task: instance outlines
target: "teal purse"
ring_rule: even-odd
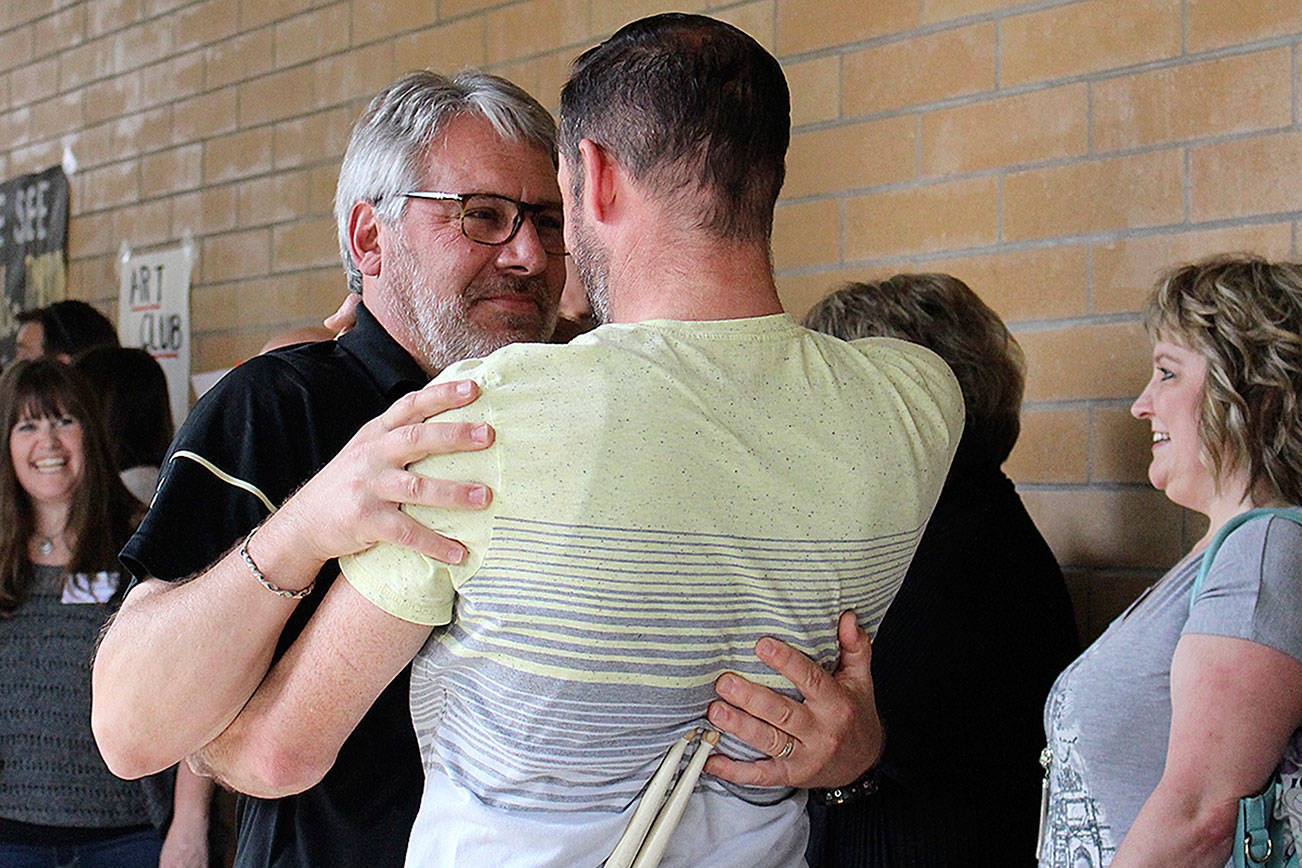
[[[1295,789],[1300,778],[1295,760],[1299,740],[1296,733],[1289,746],[1293,758],[1288,753],[1264,790],[1256,795],[1241,798],[1238,803],[1233,865],[1238,868],[1302,868],[1287,816],[1276,817],[1276,804],[1291,789]],[[1302,517],[1295,512],[1278,508],[1257,508],[1233,517],[1217,532],[1204,554],[1190,597],[1190,608],[1201,590],[1214,556],[1227,536],[1245,522],[1259,517],[1272,516],[1283,518],[1302,525]],[[1287,766],[1292,775],[1281,774]]]

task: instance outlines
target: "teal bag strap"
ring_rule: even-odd
[[[1302,515],[1289,508],[1254,508],[1231,518],[1217,532],[1203,555],[1199,571],[1193,585],[1189,605],[1191,610],[1201,590],[1215,555],[1228,535],[1244,523],[1258,517],[1272,516],[1287,519],[1302,526]]]
[[[1273,779],[1263,793],[1255,797],[1240,799],[1235,843],[1242,847],[1243,859],[1233,852],[1235,866],[1280,864],[1278,860],[1271,862],[1274,851],[1274,842],[1271,837],[1270,828],[1275,798]]]

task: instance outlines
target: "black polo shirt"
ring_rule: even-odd
[[[202,398],[181,427],[165,462],[159,488],[143,523],[122,552],[123,561],[139,579],[148,576],[175,582],[214,564],[270,513],[262,498],[277,506],[333,457],[361,426],[381,413],[400,396],[425,384],[425,373],[362,306],[357,307],[357,327],[336,341],[297,345],[255,357],[236,367]],[[388,686],[340,750],[336,763],[320,784],[298,795],[273,801],[242,797],[236,866],[400,866],[403,862],[408,836],[420,803],[423,775],[408,705],[409,668]],[[317,577],[315,591],[297,607],[280,638],[277,657],[293,642],[338,573],[336,561],[330,561]],[[311,730],[298,737],[312,739]]]

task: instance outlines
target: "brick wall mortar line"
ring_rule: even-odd
[[[97,36],[96,39],[108,36],[117,36],[133,27],[144,26],[176,16],[187,9],[201,5],[205,0],[194,0],[194,2],[174,7],[148,17],[140,16],[127,25]],[[180,49],[170,45],[167,52],[144,63],[132,65],[120,70],[114,70],[110,77],[133,71],[172,59],[188,52],[205,49],[213,42],[201,42],[199,44]],[[244,32],[238,23],[237,17],[237,27]],[[221,39],[235,34],[228,34]]]
[[[310,266],[298,270],[299,274],[319,276],[315,272],[321,272],[320,276],[329,276],[324,273],[328,271],[336,273],[340,281],[340,289],[344,289],[345,274],[342,266],[336,257],[335,263],[331,265]],[[237,288],[241,285],[248,282],[248,278],[228,278],[219,280],[206,282],[200,286],[204,291]],[[166,243],[159,247],[167,247]],[[111,297],[116,299],[116,294]],[[200,287],[198,283],[194,286]],[[256,279],[265,279],[265,277]]]
[[[846,83],[845,78],[845,57],[840,55],[837,59],[837,83],[838,93],[836,117],[835,121],[838,122],[845,118]],[[796,134],[793,126],[792,135]]]
[[[1188,32],[1189,28],[1188,23],[1189,15],[1188,4],[1188,0],[1181,0],[1181,26],[1180,53],[1182,56],[1187,54],[1188,50]]]
[[[237,17],[237,29],[240,34],[270,27],[296,16],[300,12],[292,12],[283,16],[262,22],[257,25],[252,25],[244,21],[242,14]],[[335,1],[333,0],[313,0],[305,11],[309,12],[317,10]],[[206,0],[197,0],[189,5],[197,5]],[[351,4],[357,0],[349,0]]]
[[[193,52],[204,52],[223,42],[264,30],[274,30],[276,24],[317,12],[328,3],[311,7],[302,13],[296,13],[256,27],[246,28],[240,25],[236,31],[222,34],[210,40],[200,42],[182,49],[169,49],[168,53],[139,64],[128,66],[121,70],[115,70],[106,75],[87,83],[91,84],[148,68],[177,58]],[[289,66],[276,66],[260,74],[239,80],[244,82],[309,65],[327,57],[348,53],[349,49],[329,55],[319,55]],[[147,19],[138,20],[133,24],[112,33],[118,33],[131,27],[166,17],[187,7],[178,7],[178,9]],[[205,57],[204,70],[206,83],[206,69],[207,63]],[[74,49],[64,49],[61,54]],[[104,38],[102,34],[95,39]]]
[[[996,241],[996,245],[1001,246],[1005,245],[1004,228],[1004,175],[1000,174],[997,178],[996,185],[996,231],[995,235]]]
[[[1092,315],[1096,312],[1094,304],[1094,245],[1087,245],[1085,252],[1085,286],[1086,300],[1085,309],[1088,314]]]
[[[920,179],[925,177],[923,131],[923,116],[921,112],[914,116],[914,167],[915,177]]]
[[[191,52],[206,52],[225,42],[263,30],[271,29],[274,25],[266,26],[225,35],[212,41],[204,42],[133,67],[120,71],[111,71],[99,77],[78,82],[75,86],[59,90],[60,95],[87,87],[153,66],[173,60]],[[207,78],[207,60],[205,56],[203,65],[204,69],[204,90],[197,95],[261,77],[282,70],[273,69],[266,72],[237,79],[216,88],[209,86]],[[85,47],[103,39],[110,39],[115,32],[89,39],[77,46],[59,51],[58,55],[60,59],[71,52]]]
[[[1103,410],[1128,408],[1134,401],[1129,398],[1094,398],[1082,399],[1068,398],[1061,399],[1030,401],[1023,402],[1021,406],[1021,412],[1036,412],[1058,410]]]
[[[1292,112],[1293,122],[1295,126],[1299,124],[1299,74],[1300,70],[1299,65],[1299,47],[1297,43],[1294,43],[1291,50],[1291,84],[1293,97],[1292,104]]]
[[[1182,163],[1182,207],[1186,224],[1192,222],[1192,197],[1193,193],[1192,186],[1192,160],[1193,146],[1185,144]]]
[[[1002,20],[995,22],[995,35],[994,58],[995,63],[994,80],[994,89],[998,91],[1002,90]]]
[[[370,48],[383,43],[394,43],[398,40],[448,23],[447,21],[438,20],[432,25],[427,24],[399,31],[364,42],[353,42],[352,25],[350,17],[350,45],[342,51],[336,53],[345,54]],[[559,49],[553,48],[552,50],[536,55],[522,55],[518,58],[514,58],[508,61],[503,61],[504,64],[512,64],[525,60],[534,59]],[[322,55],[315,58],[316,61],[334,55]]]
[[[844,263],[847,248],[846,237],[846,232],[848,223],[847,206],[846,201],[843,200],[838,203],[838,242],[837,259],[838,263]]]
[[[542,59],[558,53],[566,52],[570,54],[571,59],[577,56],[591,44],[588,42],[579,40],[552,47],[546,50],[529,54],[523,54],[496,62],[483,64],[480,68],[485,71],[501,75],[501,70]],[[485,41],[485,50],[488,45]]]
[[[1095,83],[1091,81],[1086,83],[1086,155],[1096,155],[1095,136]]]
[[[1008,176],[1075,165],[1096,164],[1116,159],[1184,149],[1194,149],[1217,144],[1293,132],[1293,126],[1289,125],[1157,143],[1082,156],[1059,157],[968,172],[926,176],[865,187],[845,188],[841,190],[782,199],[781,204],[799,204],[833,197],[850,198],[892,191],[924,188],[947,183],[993,176]],[[1189,220],[1187,213],[1183,220]]]
[[[1123,312],[1121,313],[1097,314],[1090,316],[1081,316],[1015,321],[1008,323],[1009,331],[1015,335],[1036,333],[1059,330],[1068,330],[1076,328],[1139,323],[1142,316],[1137,312]]]
[[[1082,74],[983,90],[958,96],[852,116],[843,116],[837,121],[820,121],[793,127],[793,134],[816,131],[842,124],[886,119],[916,112],[925,113],[1078,84],[1101,82],[1147,72],[1192,65],[1204,62],[1265,51],[1286,46],[1297,47],[1302,34],[1291,34],[1243,44],[1223,47],[1191,55],[1185,55]],[[790,62],[800,62],[808,58],[802,56],[797,60],[785,59]],[[825,52],[821,57],[836,52]]]
[[[776,271],[777,278],[786,278],[816,275],[847,268],[883,268],[925,264],[934,261],[964,257],[1047,249],[1084,244],[1094,244],[1241,227],[1281,223],[1302,218],[1302,210],[1298,211],[1230,218],[1194,223],[1165,224],[1157,226],[1115,229],[1084,235],[1055,237],[962,248],[951,248],[901,255],[862,259],[781,269]]]
[[[1095,477],[1095,455],[1097,446],[1095,432],[1095,407],[1089,406],[1086,412],[1086,463],[1085,474],[1087,483],[1092,484],[1099,481]]]
[[[528,5],[532,0],[505,0],[496,4],[484,6],[464,13],[444,17],[441,2],[439,6],[436,21],[440,23],[458,21],[478,17],[486,17],[495,12],[500,11],[514,5]]]
[[[1101,491],[1122,493],[1131,492],[1150,492],[1154,490],[1148,482],[1139,483],[1113,482],[1098,481],[1100,482],[1021,482],[1017,483],[1017,489],[1022,492],[1032,491],[1037,492],[1097,492]],[[1104,569],[1112,570],[1112,566]]]
[[[30,62],[37,62],[61,55],[90,41],[88,35],[88,18],[85,4],[78,7],[81,13],[80,42],[73,46],[57,46],[45,54],[38,54],[39,47],[35,42],[35,35],[33,32],[33,56]],[[65,7],[52,13],[40,17],[29,23],[34,26],[39,22],[63,13],[69,7]]]
[[[863,50],[902,42],[983,23],[996,23],[1001,20],[1056,7],[1071,5],[1082,0],[1044,0],[1044,2],[1030,3],[1022,6],[971,15],[928,24],[921,24],[915,28],[872,37],[866,39],[787,54],[776,54],[780,62],[803,62],[838,53],[856,53]]]

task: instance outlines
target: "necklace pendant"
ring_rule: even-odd
[[[48,537],[40,538],[37,548],[39,553],[44,556],[47,556],[53,553],[55,546],[54,540]]]

